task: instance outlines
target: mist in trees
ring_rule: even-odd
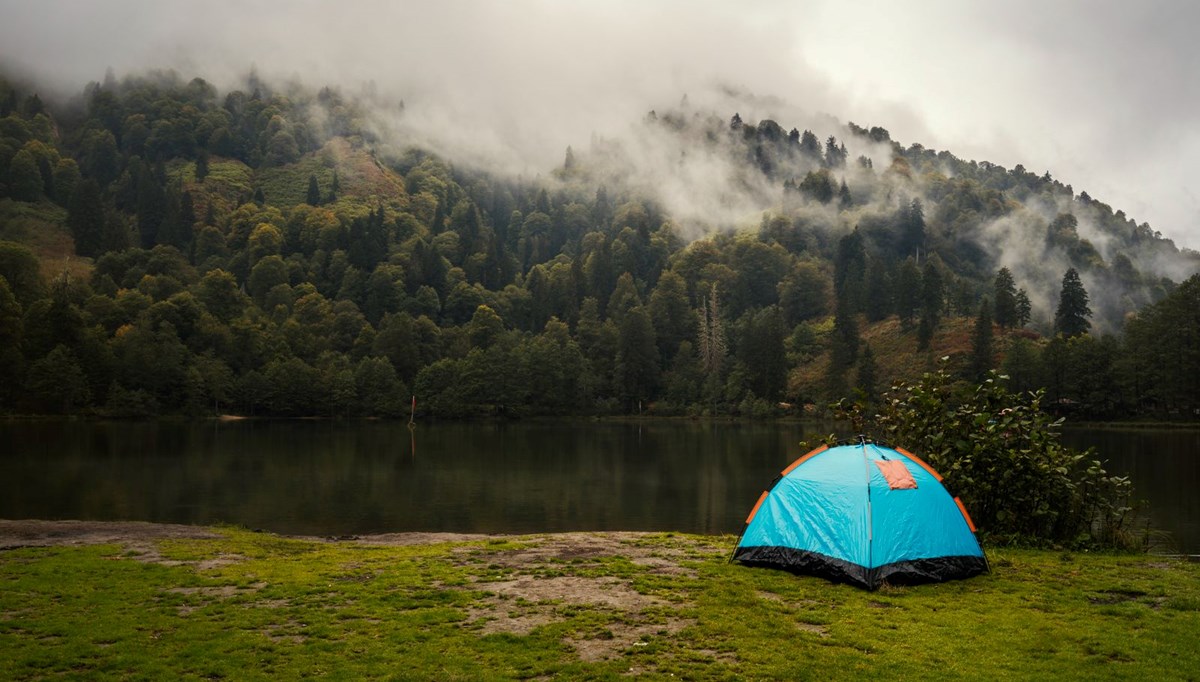
[[[1191,288],[1151,274],[1149,254],[1171,255],[1160,239],[1050,180],[894,143],[883,129],[851,127],[825,139],[771,122],[664,111],[642,123],[653,136],[676,136],[739,174],[725,178],[730,196],[764,198],[765,209],[734,229],[709,230],[623,175],[601,146],[569,148],[561,167],[540,178],[513,178],[453,163],[421,149],[380,146],[368,112],[337,91],[278,90],[259,80],[224,95],[202,80],[165,75],[88,86],[77,110],[13,110],[0,123],[0,213],[31,216],[66,235],[81,271],[52,264],[21,243],[0,240],[0,316],[2,327],[0,410],[132,416],[228,412],[279,416],[398,417],[415,393],[422,413],[448,417],[634,413],[776,415],[850,396],[872,400],[884,383],[927,366],[938,350],[954,343],[959,377],[977,380],[999,364],[1020,387],[1045,387],[1052,408],[1096,414],[1175,414],[1192,404],[1177,379],[1192,370],[1186,337],[1164,333],[1164,317],[1193,330],[1177,297]],[[1022,214],[1018,202],[1048,198],[1076,203],[1040,225],[1050,262],[1074,263],[1057,287],[1025,266],[1003,267],[974,241],[992,223]],[[1125,253],[1106,257],[1086,238],[1097,222],[1121,231]],[[1174,364],[1176,373],[1151,386],[1147,357]],[[1099,332],[1114,314],[1130,318],[1123,339]],[[1090,297],[1084,281],[1112,285],[1114,294]]]

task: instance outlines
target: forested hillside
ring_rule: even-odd
[[[566,148],[562,164],[531,178],[458,163],[403,137],[404,104],[248,78],[241,88],[222,93],[202,79],[162,73],[90,84],[70,102],[44,102],[35,84],[0,81],[0,409],[9,413],[145,415],[407,416],[413,395],[421,414],[446,417],[624,413],[778,415],[848,396],[871,400],[893,379],[916,376],[945,356],[964,380],[1001,368],[1019,390],[1045,386],[1055,408],[1097,418],[1138,416],[1193,418],[1200,405],[1200,258],[1089,195],[1050,177],[895,142],[884,128],[854,125],[816,132],[680,105],[650,112],[629,138]]]

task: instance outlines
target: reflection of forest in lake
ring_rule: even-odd
[[[1155,543],[1155,550],[1200,554],[1200,498],[1197,494],[1197,486],[1200,482],[1200,430],[1186,429],[1131,429],[1074,427],[1063,431],[1063,443],[1080,450],[1091,446],[1096,449],[1094,458],[1106,462],[1106,468],[1110,473],[1130,476],[1134,486],[1134,501],[1143,517],[1148,512],[1153,527],[1170,531],[1170,537]]]
[[[807,433],[835,431],[830,425],[695,423],[691,422],[601,423],[581,420],[484,424],[425,424],[411,431],[402,422],[188,422],[108,423],[44,421],[0,423],[0,518],[121,519],[202,524],[230,523],[285,533],[332,535],[391,531],[524,532],[583,530],[664,530],[705,533],[738,533],[749,507],[782,467],[801,454],[798,443]],[[1200,510],[1187,487],[1196,483],[1200,433],[1188,431],[1088,431],[1068,432],[1072,446],[1097,445],[1116,471],[1130,471],[1141,496],[1154,500],[1154,519],[1177,532],[1187,551],[1200,551],[1197,529]]]

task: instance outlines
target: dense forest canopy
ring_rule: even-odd
[[[415,396],[422,413],[444,416],[629,413],[774,415],[848,396],[871,400],[893,379],[916,376],[946,355],[963,379],[1001,368],[1017,390],[1046,387],[1050,406],[1091,416],[1194,417],[1200,380],[1200,258],[1111,207],[1051,177],[896,142],[885,128],[849,124],[815,132],[680,104],[650,111],[629,136],[566,148],[562,164],[531,179],[438,155],[402,134],[409,104],[250,78],[230,91],[168,72],[94,82],[67,103],[43,100],[35,84],[0,83],[0,410],[123,415],[240,413],[258,415],[399,416]]]

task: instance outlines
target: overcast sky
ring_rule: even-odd
[[[314,84],[374,81],[380,92],[395,94],[465,148],[473,147],[515,168],[536,172],[560,161],[566,144],[585,147],[592,134],[616,134],[651,108],[674,105],[683,94],[702,105],[723,85],[754,95],[758,106],[739,112],[748,120],[771,115],[786,127],[817,127],[821,114],[891,130],[893,139],[951,151],[957,156],[1047,172],[1191,248],[1200,248],[1200,125],[1200,43],[1193,34],[1200,25],[1200,4],[1186,0],[965,2],[961,0],[726,2],[687,0],[446,0],[424,3],[378,0],[207,0],[203,3],[141,0],[0,0],[0,59],[74,92],[112,67],[118,75],[164,66],[224,84],[254,65],[265,76],[297,76]]]

